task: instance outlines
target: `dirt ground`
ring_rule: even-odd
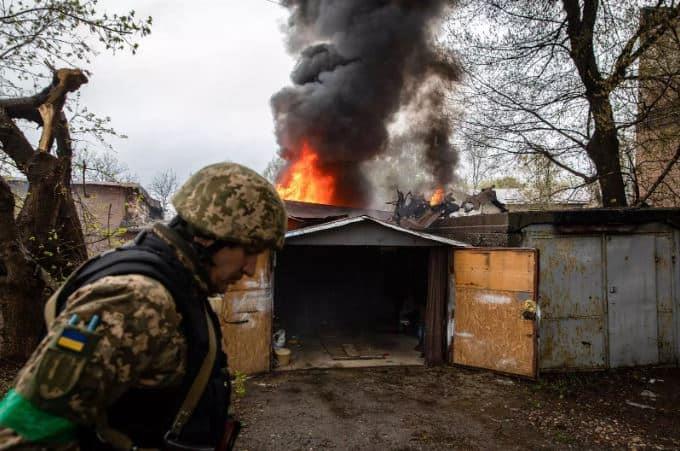
[[[395,367],[391,368],[310,370],[269,374],[250,378],[245,383],[245,395],[235,398],[235,412],[245,425],[236,447],[240,450],[386,449],[393,450],[478,449],[680,449],[680,369],[642,369],[580,374],[544,375],[538,383],[481,371],[456,368]]]

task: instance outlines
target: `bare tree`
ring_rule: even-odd
[[[502,151],[514,156],[537,155],[546,159],[559,169],[579,179],[582,184],[598,183],[604,207],[627,206],[626,183],[634,180],[636,163],[628,164],[620,143],[625,139],[634,140],[636,124],[646,120],[650,110],[638,109],[639,58],[665,36],[676,33],[680,8],[675,0],[642,1],[644,5],[663,9],[664,14],[650,14],[641,22],[640,2],[633,0],[562,0],[557,2],[545,0],[461,0],[449,28],[450,43],[458,53],[466,70],[466,81],[455,100],[466,105],[467,116],[461,122],[461,132],[467,141],[484,144],[491,151]],[[667,72],[654,74],[657,80],[671,86],[678,76],[677,67]]]
[[[504,171],[511,162],[507,154],[489,149],[486,144],[468,141],[459,147],[462,148],[462,172],[469,188],[474,192],[478,192],[483,187],[484,181],[505,173]]]
[[[108,50],[137,49],[134,37],[149,34],[150,19],[137,20],[133,13],[109,16],[98,11],[96,0],[46,0],[34,3],[8,0],[0,3],[0,96],[0,149],[12,171],[20,171],[28,181],[28,193],[17,215],[14,195],[5,179],[0,175],[0,315],[3,319],[0,343],[0,357],[27,356],[36,345],[41,327],[42,305],[54,286],[52,281],[62,279],[87,257],[83,234],[71,192],[71,186],[74,136],[67,115],[67,95],[76,91],[89,80],[84,70],[68,68],[54,69],[55,64],[67,66],[87,64],[99,45]],[[31,144],[22,129],[27,124],[35,124],[43,129],[37,145]],[[47,86],[35,94],[29,93],[42,84]]]
[[[104,152],[99,152],[88,149],[83,149],[75,153],[73,178],[74,182],[82,183],[89,182],[111,182],[116,183],[137,182],[136,176],[132,174],[127,166],[117,158],[112,150]]]
[[[266,179],[272,183],[276,183],[280,172],[285,166],[287,162],[282,158],[278,155],[274,155],[274,157],[269,161],[262,174]]]
[[[172,195],[178,188],[178,182],[176,173],[173,170],[169,169],[158,173],[153,178],[149,188],[152,193],[157,196],[159,201],[160,201],[164,212],[167,212],[169,207],[169,202]]]

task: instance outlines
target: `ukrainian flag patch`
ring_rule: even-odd
[[[88,336],[85,334],[75,329],[68,328],[64,329],[61,335],[56,342],[57,346],[66,349],[76,352],[82,352],[86,345],[88,341]]]

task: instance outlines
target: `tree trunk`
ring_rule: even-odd
[[[68,92],[76,91],[88,79],[82,71],[75,69],[56,70],[50,87],[35,96],[14,100],[0,99],[0,140],[3,152],[10,156],[28,179],[29,189],[21,211],[16,219],[14,197],[8,184],[0,178],[0,328],[2,332],[0,340],[0,357],[28,357],[37,344],[43,325],[43,306],[53,287],[51,281],[64,279],[76,266],[87,258],[83,233],[70,188],[72,156],[72,146],[66,119],[62,109]],[[37,152],[14,122],[17,119],[28,119],[41,125],[43,129]],[[57,144],[56,155],[51,154],[50,150],[55,140]]]
[[[76,267],[87,258],[87,254],[81,224],[77,214],[70,186],[70,156],[57,157],[44,152],[36,152],[29,161],[26,173],[29,183],[29,190],[23,207],[17,219],[18,226],[22,233],[22,242],[37,261],[55,280],[63,280]]]
[[[588,99],[592,109],[595,128],[593,135],[587,144],[586,151],[595,166],[602,197],[602,205],[607,208],[620,207],[627,207],[627,201],[623,179],[621,171],[619,141],[609,97],[601,98],[591,94]]]
[[[2,331],[0,335],[0,358],[27,358],[38,343],[43,324],[42,319],[42,307],[49,292],[40,268],[31,258],[21,242],[14,218],[15,201],[14,196],[6,182],[0,177],[0,327]]]
[[[586,147],[586,151],[595,166],[602,197],[603,207],[627,207],[627,202],[620,162],[619,145],[610,98],[611,88],[607,88],[607,84],[600,71],[594,49],[594,30],[600,4],[599,0],[562,0],[567,19],[567,32],[570,44],[570,54],[585,88],[585,96],[592,111],[595,130]]]

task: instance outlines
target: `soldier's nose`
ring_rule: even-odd
[[[257,258],[257,255],[247,256],[246,261],[244,267],[242,268],[242,272],[248,276],[251,277],[255,274]]]

